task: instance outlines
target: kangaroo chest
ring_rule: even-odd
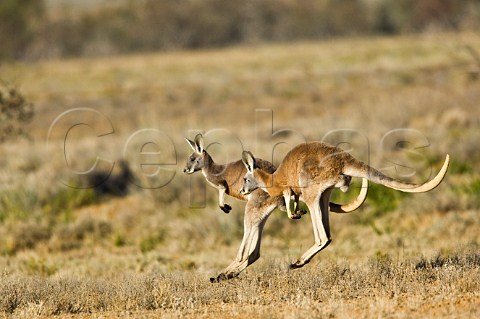
[[[224,180],[219,178],[212,177],[211,175],[204,171],[202,171],[202,173],[204,176],[209,185],[217,189],[226,188],[226,184]]]

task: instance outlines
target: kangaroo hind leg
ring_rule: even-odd
[[[260,252],[261,240],[263,229],[268,218],[277,206],[282,202],[281,198],[269,198],[267,193],[265,193],[248,201],[245,207],[244,226],[244,235],[235,260],[216,277],[210,278],[212,283],[237,277],[244,269],[260,258]]]
[[[331,240],[329,221],[329,198],[333,188],[328,188],[328,189],[318,194],[312,194],[312,190],[306,190],[306,194],[303,194],[310,212],[314,234],[315,240],[315,244],[306,251],[297,261],[290,265],[291,269],[301,268],[305,265],[319,252],[325,248],[330,244]]]

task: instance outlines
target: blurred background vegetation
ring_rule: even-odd
[[[219,47],[235,44],[267,42],[282,42],[292,40],[316,40],[334,37],[414,33],[432,30],[445,31],[478,30],[480,23],[480,0],[320,0],[316,1],[294,0],[249,0],[245,1],[223,0],[89,0],[1,0],[0,5],[0,60],[20,59],[25,60],[86,56],[97,56],[129,53]]]

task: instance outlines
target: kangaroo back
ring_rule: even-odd
[[[289,151],[275,173],[274,178],[276,184],[286,186],[302,187],[307,185],[311,182],[315,183],[317,182],[322,183],[328,180],[333,180],[340,177],[343,172],[344,165],[353,159],[351,155],[340,148],[321,142],[306,142],[298,145]]]
[[[374,168],[358,160],[351,155],[340,148],[321,142],[309,142],[300,144],[293,148],[286,156],[276,171],[276,182],[285,185],[297,185],[299,182],[297,178],[303,174],[307,175],[309,179],[313,180],[317,177],[328,178],[333,178],[342,174],[356,177],[365,178],[373,182],[402,192],[417,193],[430,191],[439,185],[445,176],[449,165],[449,155],[447,154],[444,164],[438,174],[431,180],[421,185],[402,182],[387,176]]]

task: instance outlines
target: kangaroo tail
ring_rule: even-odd
[[[362,179],[362,184],[359,195],[357,197],[353,202],[343,205],[336,204],[336,203],[329,202],[330,211],[337,213],[349,213],[355,210],[361,206],[365,200],[367,196],[368,188],[368,180],[365,178]]]
[[[402,182],[389,177],[383,174],[377,170],[363,163],[356,164],[346,167],[344,174],[356,177],[366,178],[371,181],[399,191],[411,193],[418,193],[430,191],[439,185],[445,176],[449,165],[449,155],[447,154],[444,164],[439,172],[432,180],[420,185]]]

